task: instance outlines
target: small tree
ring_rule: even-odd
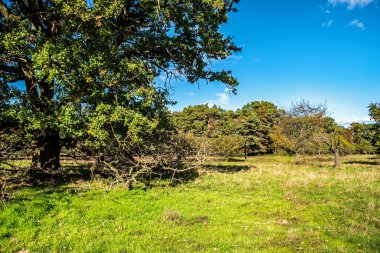
[[[246,149],[249,154],[259,154],[268,153],[272,152],[272,141],[269,136],[269,135],[272,130],[274,125],[282,118],[283,112],[277,108],[274,104],[266,101],[254,101],[243,106],[242,109],[237,111],[239,122],[239,132],[241,135],[246,137]]]
[[[334,153],[334,167],[336,168],[340,167],[340,155],[341,151],[344,146],[347,146],[348,141],[345,139],[344,135],[345,129],[337,124],[334,119],[330,118],[325,118],[324,121],[323,131],[320,132],[316,134],[315,138],[320,140],[325,144],[326,144],[329,150]]]
[[[375,148],[371,143],[371,142],[365,139],[361,140],[359,140],[361,141],[355,144],[355,149],[357,153],[364,154],[373,154],[375,152]]]
[[[245,111],[241,110],[237,112],[238,116],[238,122],[239,122],[237,126],[238,134],[244,138],[244,155],[246,160],[247,155],[251,155],[256,154],[261,152],[265,147],[263,143],[265,142],[263,134],[263,126],[260,120],[254,111]]]
[[[356,151],[359,153],[372,153],[376,151],[376,144],[379,140],[380,133],[380,129],[378,124],[366,123],[357,123],[355,122],[351,124],[349,128],[351,136],[351,141],[354,143],[356,147]]]
[[[215,138],[212,139],[212,148],[215,154],[222,157],[225,160],[232,158],[233,156],[237,156],[241,154],[242,152],[245,140],[242,136],[236,135],[220,135]]]
[[[270,135],[276,147],[284,149],[290,153],[294,153],[296,156],[296,163],[300,163],[300,153],[302,149],[306,148],[313,138],[315,138],[316,134],[322,130],[323,123],[323,119],[326,114],[327,108],[325,104],[314,104],[305,100],[300,101],[292,104],[291,108],[286,113],[286,114],[279,123],[274,127],[273,131]]]

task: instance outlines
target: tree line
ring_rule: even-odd
[[[255,101],[247,104],[235,111],[225,110],[217,106],[201,105],[189,106],[178,112],[173,113],[175,125],[186,138],[192,142],[198,152],[209,155],[221,156],[227,159],[239,155],[247,156],[261,154],[294,154],[297,162],[299,162],[301,154],[326,154],[333,153],[335,157],[335,166],[339,168],[339,155],[344,154],[369,154],[378,153],[380,149],[379,104],[370,104],[369,113],[376,123],[360,123],[356,122],[347,127],[339,125],[334,119],[330,117],[326,105],[303,100],[292,104],[288,110],[281,109],[273,103],[266,101]]]

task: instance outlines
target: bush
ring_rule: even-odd
[[[355,149],[357,153],[362,154],[370,154],[375,152],[375,146],[374,148],[370,142],[370,141],[364,139],[355,145]]]
[[[244,137],[237,135],[220,135],[213,139],[212,140],[212,148],[214,152],[215,155],[223,157],[226,160],[232,158],[233,156],[237,156],[242,154],[243,149],[245,140]]]

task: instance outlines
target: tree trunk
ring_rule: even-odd
[[[298,164],[300,163],[300,154],[298,150],[296,153],[296,159],[295,163]]]
[[[38,148],[39,146],[39,156],[38,158],[40,167],[44,170],[54,170],[52,171],[59,169],[60,165],[60,157],[61,149],[59,133],[57,131],[53,130],[46,130],[46,131],[43,136],[39,139]]]
[[[246,163],[247,160],[247,150],[246,141],[244,144],[244,157]]]
[[[99,164],[103,163],[105,160],[105,156],[103,152],[102,152],[97,156],[96,157],[96,162]]]
[[[39,164],[39,155],[37,151],[37,147],[32,147],[32,160],[31,164],[32,168],[38,168]]]
[[[339,168],[340,166],[340,155],[339,148],[336,148],[334,154],[334,166],[335,168]]]

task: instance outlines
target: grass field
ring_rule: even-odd
[[[214,162],[201,171],[199,177],[191,182],[173,187],[162,186],[149,189],[139,188],[131,191],[120,187],[107,192],[102,181],[78,182],[58,187],[38,188],[28,188],[17,192],[9,202],[0,205],[0,252],[203,252],[380,252],[380,158],[373,156],[348,156],[343,159],[343,166],[339,169],[332,168],[333,157],[306,157],[301,165],[293,165],[294,158],[286,157],[263,156],[251,158],[246,162],[237,160],[232,162]]]

